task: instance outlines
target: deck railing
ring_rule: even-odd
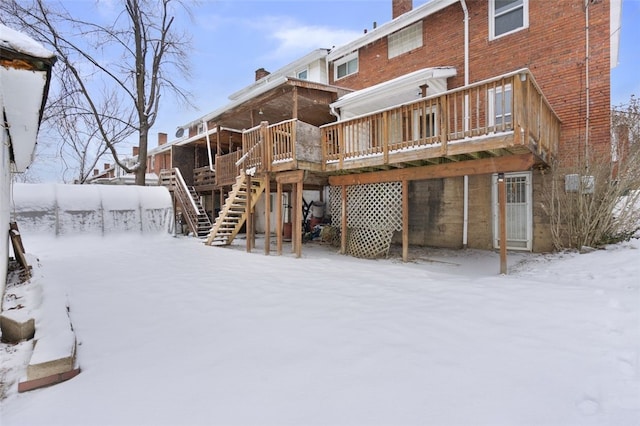
[[[215,163],[216,175],[215,173],[216,185],[217,187],[231,185],[235,182],[235,178],[240,174],[240,167],[236,164],[243,155],[242,150],[239,150],[234,152],[220,156],[216,156]]]
[[[298,120],[294,119],[269,125],[267,122],[263,122],[258,126],[243,132],[243,150],[246,154],[242,160],[244,169],[256,167],[257,171],[271,171],[273,163],[289,161],[295,159],[296,143],[296,131]]]
[[[387,160],[390,153],[430,147],[441,147],[440,152],[444,154],[450,142],[464,142],[473,145],[473,138],[512,133],[513,144],[529,144],[541,155],[556,154],[560,128],[560,121],[546,100],[529,71],[525,69],[500,77],[488,80],[391,108],[321,127],[322,146],[325,163],[338,162],[358,158],[381,155]]]
[[[194,176],[194,185],[195,187],[211,185],[215,185],[215,171],[211,170],[208,166],[197,168],[193,170]]]

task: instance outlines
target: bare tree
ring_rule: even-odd
[[[586,163],[578,164],[571,168],[560,168],[556,165],[552,166],[545,182],[546,190],[543,194],[543,206],[550,219],[552,239],[556,249],[591,247],[595,247],[628,239],[636,235],[640,227],[640,102],[632,95],[630,103],[613,109],[611,118],[612,154],[610,158],[591,158],[587,168]]]
[[[63,69],[54,88],[59,91],[46,115],[54,124],[81,165],[79,174],[81,181],[87,170],[87,165],[98,160],[104,149],[110,151],[116,163],[127,173],[134,173],[137,186],[145,184],[149,132],[156,120],[161,97],[166,92],[173,94],[179,102],[189,105],[189,93],[174,83],[172,77],[177,74],[182,77],[189,77],[188,58],[190,39],[176,28],[174,15],[180,6],[188,15],[188,9],[178,0],[123,0],[124,8],[111,25],[104,25],[74,17],[62,5],[43,0],[3,0],[0,4],[0,11],[4,13],[3,21],[17,26],[54,51],[58,58],[58,67]],[[131,165],[118,156],[117,146],[134,135],[137,136],[139,151],[138,162]],[[88,148],[93,146],[96,152],[88,153]],[[114,60],[104,60],[111,55]]]

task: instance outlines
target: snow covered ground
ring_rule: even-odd
[[[640,242],[636,240],[586,254],[530,255],[510,253],[510,275],[498,276],[499,262],[495,253],[475,251],[413,250],[413,261],[404,265],[397,259],[363,260],[337,255],[334,249],[307,243],[303,249],[303,258],[264,256],[259,249],[248,255],[240,244],[230,248],[208,247],[193,239],[158,236],[52,237],[23,235],[26,250],[41,259],[34,278],[68,296],[82,374],[62,384],[18,395],[14,383],[0,407],[1,425],[601,425],[640,425]],[[2,361],[8,366],[25,357],[26,343],[1,350]]]

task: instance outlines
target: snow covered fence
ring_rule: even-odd
[[[22,232],[62,235],[84,234],[143,233],[153,233],[172,232],[174,224],[171,198],[167,189],[162,187],[91,185],[39,184],[14,184],[12,214]]]

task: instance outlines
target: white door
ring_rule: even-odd
[[[513,173],[505,174],[506,196],[506,208],[507,248],[517,250],[531,250],[532,244],[532,207],[531,172],[525,172],[523,173]],[[497,179],[497,175],[493,175],[493,189],[492,193],[493,205],[493,223],[494,247],[499,249],[500,245],[499,237]]]

